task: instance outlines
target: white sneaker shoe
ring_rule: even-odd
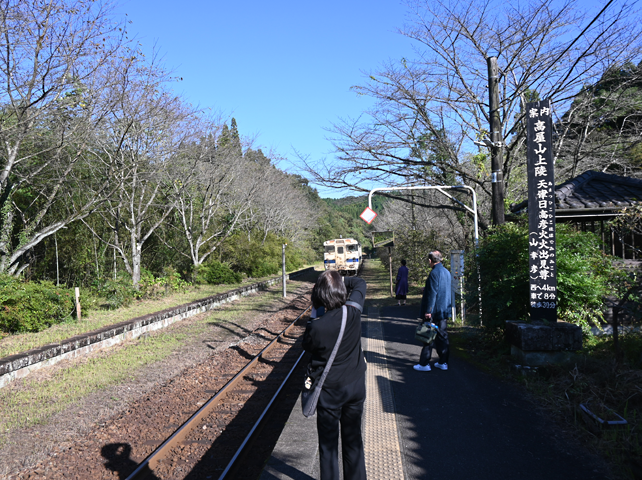
[[[431,371],[431,369],[430,365],[423,366],[419,364],[415,365],[414,364],[413,368],[418,371],[425,371],[423,372]]]
[[[436,362],[434,365],[434,367],[438,368],[445,371],[446,370],[448,370],[448,366],[447,363],[441,364]]]

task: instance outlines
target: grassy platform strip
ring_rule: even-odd
[[[144,369],[179,353],[181,348],[191,342],[202,343],[202,339],[211,335],[223,324],[230,325],[223,328],[239,339],[248,334],[243,326],[254,318],[256,311],[267,311],[277,303],[290,301],[283,299],[280,288],[274,287],[258,296],[248,297],[228,308],[214,310],[186,325],[176,324],[170,328],[124,342],[118,348],[105,350],[94,356],[77,361],[56,371],[46,381],[25,379],[21,384],[0,390],[0,447],[7,443],[7,435],[14,429],[45,425],[51,417],[96,392],[107,389],[124,382],[136,382],[137,377]],[[294,280],[290,288],[295,289],[302,285]],[[121,400],[112,396],[115,405]]]
[[[390,286],[389,269],[378,259],[368,259],[364,264],[364,268],[360,275],[366,281],[367,285],[366,299],[365,306],[379,308],[396,305],[398,301],[391,295]],[[408,305],[419,305],[421,299],[422,293],[421,289],[424,285],[410,285],[406,301]],[[396,275],[396,271],[393,271],[393,280]]]
[[[198,314],[222,304],[264,288],[273,283],[280,283],[282,277],[274,277],[263,282],[256,283],[197,301],[115,324],[111,323],[106,327],[83,332],[83,334],[64,338],[61,342],[51,343],[11,356],[0,358],[0,388],[17,378],[22,377],[43,366],[47,366],[66,358],[89,353],[97,347],[102,348],[159,328],[163,328],[176,321]],[[291,274],[295,276],[310,269],[305,269]]]

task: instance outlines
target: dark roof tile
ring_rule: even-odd
[[[590,170],[555,187],[556,209],[613,208],[619,208],[633,205],[642,202],[642,179],[609,174]],[[512,206],[511,211],[515,213],[527,208],[527,200]]]

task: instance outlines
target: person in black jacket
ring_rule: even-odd
[[[358,277],[342,277],[337,271],[327,270],[319,276],[312,295],[312,303],[315,308],[325,307],[325,315],[309,321],[304,335],[303,348],[312,355],[306,374],[313,379],[312,389],[321,375],[337,341],[342,321],[342,306],[348,302],[346,325],[343,338],[322,388],[317,407],[317,424],[319,444],[321,480],[339,479],[338,450],[338,437],[341,430],[343,473],[345,480],[355,480],[366,479],[365,460],[361,431],[363,408],[366,394],[365,379],[366,365],[361,345],[361,311],[365,302],[366,282]]]

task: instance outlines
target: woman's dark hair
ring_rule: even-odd
[[[315,308],[324,306],[327,311],[335,309],[344,305],[347,300],[347,291],[342,277],[336,270],[326,270],[318,278],[312,292],[312,302]]]
[[[406,264],[406,260],[404,259],[401,260],[401,265],[405,266]]]

